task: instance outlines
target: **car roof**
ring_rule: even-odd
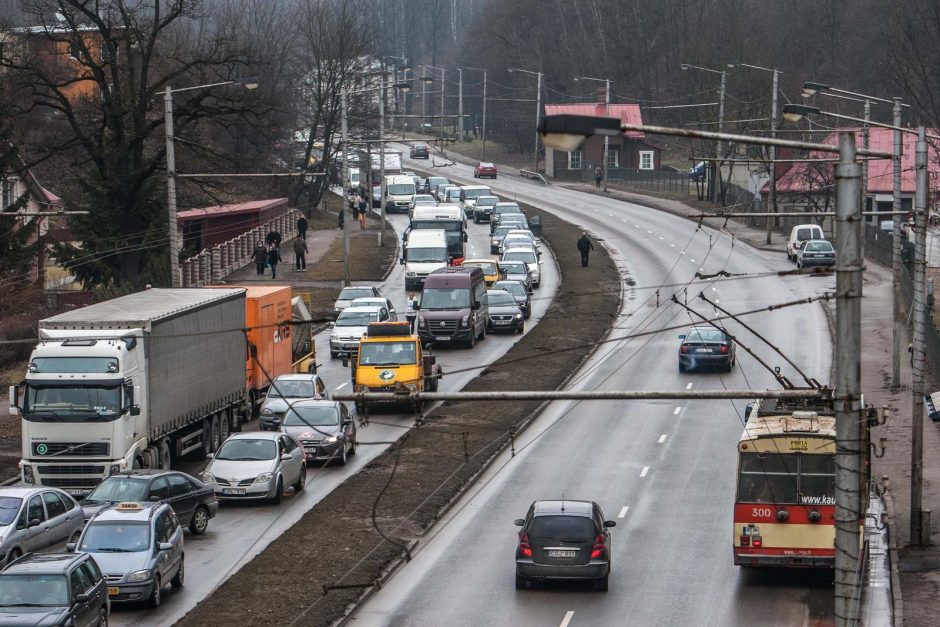
[[[719,331],[726,335],[728,334],[726,330],[721,327],[717,328],[709,325],[695,325],[690,327],[687,333],[687,335],[692,333],[694,331],[698,332],[703,331]]]
[[[498,203],[498,205],[507,206],[519,206],[517,201],[502,201]]]
[[[295,400],[291,405],[291,407],[303,407],[326,406],[337,407],[343,404],[339,401],[335,401],[327,399],[318,398],[314,399],[305,399]]]
[[[504,255],[508,253],[515,252],[526,252],[536,254],[534,248],[522,247],[513,247],[515,248],[510,248],[504,251]]]
[[[499,201],[499,197],[494,195],[486,195],[477,198],[477,202],[484,199],[492,199],[490,198],[496,199],[498,203]]]
[[[490,187],[486,185],[483,185],[474,184],[470,185],[467,185],[461,186],[461,189],[465,190],[486,189],[490,189]]]
[[[382,306],[378,305],[358,305],[354,306],[351,306],[342,311],[345,312],[360,313],[377,313]]]
[[[493,259],[483,258],[472,258],[468,259],[464,259],[463,265],[470,263],[497,263],[497,260]]]
[[[289,373],[287,374],[283,374],[276,377],[275,381],[290,381],[295,380],[308,381],[312,381],[319,377],[318,375],[310,373]]]
[[[244,432],[232,433],[228,438],[228,440],[239,439],[260,439],[275,440],[280,434],[279,432],[261,431],[252,431],[250,432]],[[307,400],[314,400],[312,399],[304,399]]]
[[[159,476],[177,474],[185,474],[180,471],[160,469],[142,469],[132,469],[119,472],[105,478],[105,480],[114,476],[125,478],[140,479],[147,479]]]
[[[88,524],[95,522],[106,522],[147,521],[162,507],[170,507],[163,502],[159,502],[143,501],[145,502],[123,503],[116,503],[101,510],[90,520]],[[131,505],[136,506],[131,509]]]
[[[2,575],[17,574],[62,574],[71,564],[80,562],[87,558],[85,553],[34,553],[28,554],[9,564],[2,571]]]
[[[358,297],[352,300],[354,306],[357,303],[363,303],[364,305],[373,302],[380,302],[384,304],[389,300],[385,297],[379,296],[369,296],[367,297]],[[295,375],[280,375],[286,377]]]
[[[822,243],[829,244],[831,247],[831,243],[827,240],[823,239],[809,239],[811,240],[806,240],[805,239],[804,244],[815,243]]]
[[[0,497],[13,497],[24,498],[50,488],[47,487],[5,487],[0,489]]]
[[[491,295],[495,293],[502,293],[511,296],[511,295],[508,291],[500,289],[494,288],[490,288],[485,291],[487,291],[487,295]]]
[[[593,502],[589,501],[576,501],[564,499],[566,500],[553,500],[537,501],[533,504],[535,516],[556,515],[567,515],[591,517],[593,514]]]

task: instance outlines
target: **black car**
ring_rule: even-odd
[[[425,144],[415,144],[411,146],[410,153],[410,158],[415,159],[428,159],[430,155],[428,146]]]
[[[140,469],[117,474],[107,477],[80,503],[83,509],[86,522],[97,512],[112,504],[123,502],[165,501],[171,506],[182,526],[188,526],[195,535],[205,533],[209,520],[217,514],[219,505],[212,487],[189,475],[178,471],[153,469]]]
[[[296,438],[303,447],[306,462],[320,462],[332,461],[345,466],[349,455],[355,454],[357,431],[355,423],[344,404],[338,401],[306,399],[295,402],[285,415],[279,430]],[[369,356],[362,356],[366,361]]]
[[[522,281],[514,280],[501,280],[494,283],[492,289],[497,290],[503,290],[511,294],[519,307],[523,313],[524,319],[529,319],[531,315],[531,292]]]
[[[679,348],[679,372],[691,371],[705,367],[711,367],[730,372],[736,362],[735,344],[728,334],[724,329],[708,326],[695,326],[690,328],[688,332],[678,336],[682,341]]]
[[[90,626],[107,625],[110,612],[110,603],[107,592],[107,584],[98,565],[90,555],[82,553],[54,553],[38,554],[30,553],[15,560],[6,566],[0,574],[0,625],[61,625]]]
[[[531,505],[525,518],[516,520],[515,525],[521,527],[518,533],[519,541],[516,550],[516,565],[515,588],[526,589],[531,582],[553,579],[564,580],[588,580],[593,582],[595,590],[607,592],[611,561],[610,538],[608,529],[616,525],[615,521],[606,521],[598,504],[590,501],[559,500],[555,501],[536,501]]]
[[[524,332],[524,316],[514,297],[508,291],[493,289],[487,289],[488,312],[486,322],[487,332],[504,331],[514,331],[520,334]]]

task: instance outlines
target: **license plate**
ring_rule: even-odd
[[[86,491],[79,489],[67,489],[66,492],[71,495],[82,496],[86,495]]]
[[[451,339],[449,336],[436,336],[434,337],[435,341],[447,341]]]
[[[222,493],[224,495],[244,495],[247,491],[243,488],[223,488]]]
[[[120,594],[120,589],[117,587],[108,587],[107,592],[109,596],[115,596]]]
[[[510,321],[494,321],[494,324],[497,325],[509,325],[510,323]]]
[[[548,557],[553,558],[574,558],[576,555],[576,551],[560,550],[548,550]]]
[[[704,353],[712,353],[713,351],[713,349],[709,348],[701,348],[697,349],[697,352]]]

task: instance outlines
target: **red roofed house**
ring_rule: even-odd
[[[660,166],[660,147],[647,141],[643,132],[629,131],[614,137],[610,137],[608,151],[609,169],[624,168],[640,170],[658,170]],[[581,168],[592,168],[603,163],[604,137],[595,135],[586,139],[578,151],[566,152],[545,148],[545,172],[547,176],[558,178],[582,178]],[[642,116],[639,104],[613,104],[607,105],[603,102],[596,103],[545,104],[545,115],[568,114],[601,117],[618,117],[623,123],[642,124]]]
[[[235,238],[267,222],[271,219],[289,211],[288,198],[275,198],[234,204],[196,208],[178,212],[177,216],[184,249],[191,248],[194,254]]]
[[[806,163],[796,164],[777,179],[778,210],[782,212],[805,209],[819,211],[833,210],[834,204],[834,163]],[[872,211],[890,211],[892,207],[893,181],[893,165],[891,159],[874,159],[867,161],[868,171],[867,186],[865,193],[867,208]],[[915,148],[917,137],[911,133],[902,133],[901,192],[903,210],[912,211],[915,188]],[[870,149],[889,152],[893,151],[894,130],[872,127],[869,132]],[[940,181],[940,153],[935,146],[928,145],[928,169],[932,202]],[[835,158],[834,153],[820,153],[813,151],[807,157],[811,159]],[[834,132],[821,143],[837,145],[839,136]],[[856,131],[856,145],[862,148],[863,138],[860,129],[846,129]],[[762,187],[760,192],[765,202],[769,191],[769,182]],[[881,223],[882,219],[874,220],[877,216],[865,216],[865,222]],[[937,134],[936,130],[927,129],[929,134]],[[882,220],[891,220],[891,215],[886,215]]]

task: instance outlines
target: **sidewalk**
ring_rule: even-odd
[[[296,287],[333,287],[337,285],[336,281],[317,281],[307,277],[307,273],[295,271],[295,256],[293,250],[293,242],[298,234],[294,232],[290,234],[285,234],[281,244],[281,251],[282,261],[278,266],[278,281],[289,282]],[[307,230],[306,240],[309,251],[306,256],[306,266],[309,268],[321,260],[336,239],[342,236],[342,232],[338,229]],[[253,262],[223,278],[226,283],[250,284],[255,283],[272,282],[270,268],[266,268],[263,276],[258,276]]]

